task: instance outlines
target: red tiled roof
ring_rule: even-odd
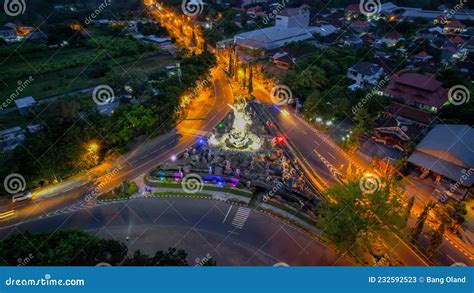
[[[455,20],[456,21],[450,21],[447,25],[446,23],[445,27],[451,27],[462,28],[466,26],[459,21]]]
[[[441,87],[442,83],[438,81],[434,78],[434,76],[429,75],[425,75],[418,73],[406,73],[400,76],[395,76],[394,80],[395,80],[399,83],[429,91],[434,91],[440,87]]]
[[[438,80],[437,81],[433,75],[425,75],[417,73],[405,73],[400,75],[396,74],[391,76],[389,84],[385,87],[384,92],[389,95],[403,99],[407,105],[412,105],[416,103],[427,105],[434,107],[439,108],[447,101],[447,91]]]
[[[357,26],[364,27],[369,26],[369,23],[367,21],[363,21],[357,20],[358,21],[354,21],[352,24],[353,26]]]
[[[294,65],[293,58],[287,54],[285,55],[279,57],[274,60],[282,63],[285,63],[290,65]]]
[[[421,58],[429,56],[429,55],[426,51],[422,51],[420,52],[415,56],[421,57]]]
[[[262,11],[262,8],[259,6],[254,6],[256,7],[252,7],[248,9],[247,8],[247,13],[252,12],[258,12]]]
[[[401,38],[401,36],[398,32],[394,31],[392,31],[390,32],[386,34],[385,34],[384,38],[396,40]]]
[[[464,39],[458,36],[456,36],[450,39],[451,44],[452,43],[457,44],[464,43],[465,41]]]
[[[385,107],[385,111],[389,113],[394,115],[403,117],[414,121],[422,123],[426,125],[430,125],[433,121],[432,119],[433,117],[430,113],[405,105],[398,103],[394,102],[389,105],[390,106]]]
[[[371,34],[368,34],[362,37],[363,42],[364,42],[369,45],[373,45],[375,43],[376,39],[376,37],[375,36]]]
[[[348,11],[355,12],[361,12],[360,9],[360,5],[358,4],[352,4],[346,7],[347,12]]]
[[[445,47],[444,49],[454,54],[458,52],[458,49],[452,46],[448,46],[450,47]]]

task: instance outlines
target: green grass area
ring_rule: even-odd
[[[99,195],[97,199],[100,201],[107,200],[114,200],[129,199],[134,193],[138,192],[138,188],[135,182],[131,181],[125,181],[120,184],[120,185],[116,187],[112,190],[106,193]]]
[[[248,203],[244,201],[236,199],[226,199],[227,202],[238,204],[248,206]]]
[[[110,200],[116,200],[125,199],[129,199],[130,195],[124,194],[117,194],[112,192],[108,192],[103,194],[102,194],[97,197],[97,198],[99,201]]]
[[[270,205],[271,205],[281,210],[285,211],[290,214],[302,220],[315,226],[317,225],[317,222],[310,218],[305,214],[292,208],[273,200],[271,200],[266,203]]]
[[[0,88],[0,99],[4,99],[14,93],[17,87],[18,80],[26,80],[30,75],[33,76],[33,82],[21,93],[20,97],[29,96],[33,96],[38,100],[82,89],[96,86],[102,84],[107,84],[112,76],[118,75],[131,76],[137,76],[144,79],[150,72],[166,65],[173,60],[171,56],[162,55],[160,52],[147,52],[143,54],[135,56],[127,56],[104,59],[99,65],[110,68],[110,70],[104,77],[92,78],[87,76],[87,72],[90,68],[89,63],[81,64],[77,66],[68,66],[65,62],[55,60],[62,57],[54,56],[43,56],[41,61],[35,61],[41,69],[42,63],[48,62],[48,58],[52,58],[64,67],[38,74],[26,64],[19,62],[19,65],[13,66],[20,68],[11,75],[1,74],[0,79],[4,81],[7,86]],[[76,59],[76,52],[83,57],[86,53],[81,51],[95,51],[92,49],[62,49],[66,51],[60,53],[70,59]],[[92,54],[88,58],[95,58]],[[11,78],[16,75],[20,77]],[[94,60],[90,59],[90,63]]]
[[[15,111],[1,115],[0,116],[0,131],[11,128],[16,126],[25,127],[27,123],[26,119],[20,115],[18,111]]]
[[[145,183],[153,187],[164,188],[180,189],[182,188],[180,183],[162,182],[151,182],[147,180]]]
[[[14,51],[8,56],[4,60],[2,65],[6,68],[0,74],[0,79],[18,79],[25,76],[41,74],[69,67],[74,67],[79,65],[86,64],[98,58],[100,54],[95,50],[91,48],[62,48],[55,50],[45,50],[21,54]]]
[[[208,198],[212,198],[212,195],[211,195],[204,193],[195,193],[177,192],[154,192],[153,195],[157,197],[175,196],[178,197],[189,197]]]
[[[221,192],[225,192],[237,195],[248,197],[252,197],[252,192],[248,191],[235,189],[227,187],[218,187],[214,186],[204,185],[202,190],[216,191]],[[181,183],[165,182],[151,182],[147,179],[145,183],[151,186],[161,188],[182,189],[182,187]]]
[[[248,192],[244,190],[237,190],[232,188],[224,187],[206,186],[204,186],[204,189],[207,190],[217,191],[230,193],[232,194],[239,195],[247,197],[252,197],[253,193],[249,191]]]

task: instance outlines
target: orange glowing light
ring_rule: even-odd
[[[93,142],[94,143],[90,143],[87,148],[88,151],[92,153],[96,153],[99,149],[99,145],[97,143]]]

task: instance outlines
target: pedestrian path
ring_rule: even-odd
[[[244,226],[250,214],[251,209],[243,207],[239,207],[236,213],[232,222],[232,226],[238,229],[242,229]]]

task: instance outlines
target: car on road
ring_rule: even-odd
[[[32,197],[32,192],[25,192],[23,193],[17,194],[12,196],[12,202],[25,201],[23,200],[31,199]]]

